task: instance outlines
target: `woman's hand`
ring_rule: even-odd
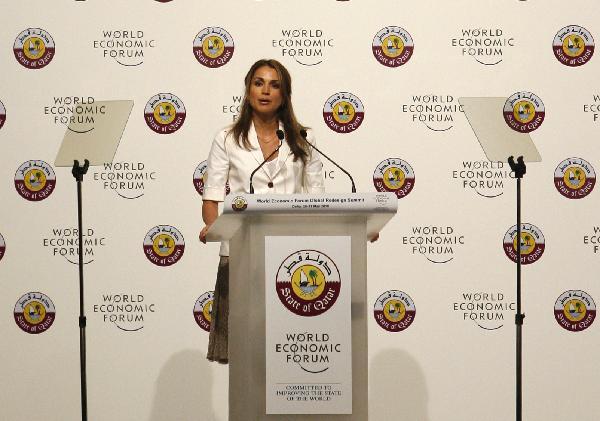
[[[212,225],[207,225],[200,231],[199,238],[202,243],[206,244],[206,237],[207,233],[211,226]]]

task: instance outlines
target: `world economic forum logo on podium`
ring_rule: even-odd
[[[322,252],[317,250],[298,250],[286,258],[279,267],[276,277],[276,291],[281,302],[287,309],[295,314],[308,317],[321,315],[333,307],[340,293],[341,287],[340,273],[334,261]]]

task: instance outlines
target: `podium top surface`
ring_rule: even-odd
[[[394,193],[378,193],[316,194],[261,195],[249,194],[230,194],[225,200],[222,214],[211,227],[207,234],[207,241],[211,242],[229,240],[239,229],[247,217],[259,215],[266,216],[317,216],[362,215],[366,217],[367,227],[367,239],[371,238],[380,231],[397,212],[398,200]]]

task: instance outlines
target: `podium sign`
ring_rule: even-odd
[[[266,236],[265,242],[266,376],[266,414],[352,414],[352,343],[351,318],[351,236]]]
[[[229,421],[368,421],[368,342],[367,326],[370,319],[367,302],[367,240],[374,238],[397,212],[397,199],[394,193],[378,193],[263,195],[231,194],[225,199],[223,212],[207,233],[207,241],[229,241],[230,254],[229,301]]]

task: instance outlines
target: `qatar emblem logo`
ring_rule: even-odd
[[[590,163],[580,158],[570,158],[561,162],[556,169],[554,173],[554,185],[561,195],[570,199],[580,199],[585,197],[591,193],[595,185],[596,177],[594,169]]]
[[[6,244],[4,239],[2,235],[0,233],[0,262],[5,254],[6,248]]]
[[[532,224],[521,223],[521,237],[519,242],[519,246],[521,251],[521,264],[529,264],[534,263],[540,259],[544,252],[545,248],[545,239],[540,229]],[[506,233],[503,240],[503,246],[506,256],[511,260],[516,263],[518,259],[517,238],[517,225],[513,225]]]
[[[214,293],[212,290],[201,295],[197,300],[194,306],[193,312],[195,321],[201,328],[207,332],[210,332],[210,328],[211,324],[212,316],[213,303]]]
[[[396,194],[397,198],[401,199],[410,193],[414,187],[415,183],[415,175],[411,166],[405,161],[399,158],[388,158],[378,164],[373,174],[373,182],[377,191],[382,192],[392,192]]]
[[[248,203],[246,199],[242,196],[236,196],[232,201],[232,207],[233,211],[239,212],[243,211],[247,209]]]
[[[38,28],[30,28],[21,32],[17,37],[13,46],[13,51],[16,59],[21,65],[29,69],[39,69],[44,67],[51,62],[55,54],[55,45],[53,40],[49,33],[42,29]]]
[[[168,93],[161,93],[150,98],[145,107],[144,114],[145,120],[148,126],[155,132],[159,134],[170,134],[175,132],[181,128],[186,118],[186,111],[183,102],[175,95]]]
[[[351,93],[345,92],[339,92],[328,98],[324,105],[323,112],[324,121],[330,129],[338,133],[349,133],[357,129],[362,123],[364,119],[364,108],[360,99]]]
[[[520,91],[510,96],[505,103],[503,111],[505,121],[510,128],[520,133],[528,133],[533,131],[540,127],[544,120],[545,116],[545,108],[541,99],[536,95],[530,92]]]
[[[197,60],[203,65],[210,68],[218,68],[228,63],[232,58],[234,51],[234,43],[233,38],[225,29],[218,27],[209,27],[201,30],[196,36],[193,43],[193,53]]]
[[[23,163],[16,171],[14,180],[16,189],[20,196],[30,201],[40,201],[45,199],[51,195],[55,188],[56,182],[56,176],[51,166],[43,161],[35,160],[31,160]]]
[[[593,55],[594,51],[594,41],[592,35],[583,27],[575,25],[570,25],[559,30],[555,36],[553,42],[553,52],[558,61],[564,65],[571,67],[581,66],[587,63]]]
[[[0,129],[2,128],[6,120],[6,109],[3,103],[0,100]]]
[[[399,332],[408,328],[414,321],[416,313],[416,308],[413,300],[404,292],[396,290],[389,290],[380,295],[377,299],[374,305],[374,316],[378,325],[385,330],[391,332]]]
[[[144,253],[149,261],[158,266],[169,266],[178,262],[184,254],[185,246],[184,238],[178,229],[169,225],[158,225],[150,230],[145,237],[143,245]]]
[[[204,186],[206,181],[207,173],[206,171],[208,166],[207,161],[202,161],[196,168],[193,175],[193,183],[196,190],[201,196],[204,194]],[[226,184],[225,193],[227,195],[231,192],[228,181]]]
[[[555,303],[554,310],[555,319],[561,327],[568,331],[574,332],[578,332],[586,329],[594,322],[596,314],[596,310],[594,301],[590,295],[584,291],[580,290],[569,290],[560,295]]]
[[[42,293],[36,292],[31,292],[21,296],[15,305],[14,312],[14,318],[18,327],[25,332],[31,334],[38,334],[47,331],[52,325],[55,319],[55,315],[56,311],[54,305],[49,297]]]
[[[276,277],[276,291],[281,302],[288,310],[297,315],[308,317],[321,315],[333,307],[340,293],[341,287],[341,280],[339,271],[335,262],[322,252],[317,250],[298,250],[286,258],[279,267]]]
[[[406,64],[412,56],[414,49],[414,43],[412,37],[407,31],[400,27],[394,26],[389,26],[380,30],[375,36],[372,43],[372,48],[373,54],[377,61],[383,65],[389,67],[397,67]]]

